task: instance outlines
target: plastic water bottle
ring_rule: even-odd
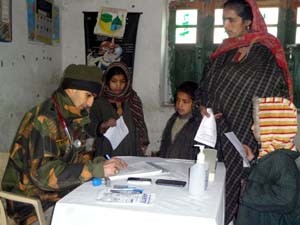
[[[194,196],[201,196],[206,189],[207,189],[208,183],[208,176],[209,172],[208,168],[208,164],[205,160],[205,156],[203,151],[204,147],[203,145],[194,145],[198,147],[199,147],[200,151],[197,156],[197,160],[195,164],[190,168],[189,185],[189,193]]]

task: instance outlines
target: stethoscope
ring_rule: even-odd
[[[60,123],[63,129],[69,140],[70,144],[76,148],[80,148],[82,146],[82,142],[77,138],[73,141],[73,139],[70,134],[69,130],[67,126],[61,111],[57,102],[53,95],[51,98],[54,104],[58,117]]]

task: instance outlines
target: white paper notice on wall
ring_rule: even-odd
[[[217,138],[217,131],[215,118],[213,112],[211,108],[208,108],[207,111],[208,112],[210,116],[208,117],[205,116],[203,117],[198,129],[195,138],[194,136],[194,140],[200,143],[204,144],[213,148],[215,147]]]
[[[104,135],[110,142],[112,146],[113,150],[115,150],[120,143],[126,136],[129,132],[128,128],[125,123],[123,118],[122,116],[116,121],[116,125],[115,127],[111,127],[106,131]]]

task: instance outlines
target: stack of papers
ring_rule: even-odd
[[[127,168],[122,170],[117,174],[109,177],[110,180],[127,179],[125,178],[132,177],[142,177],[158,175],[162,173],[164,169],[158,166],[153,165],[153,163],[151,164],[144,161],[140,161],[135,163],[129,164]]]

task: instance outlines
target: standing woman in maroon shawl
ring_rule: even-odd
[[[227,170],[226,179],[226,197],[225,224],[229,224],[233,219],[237,211],[243,164],[242,159],[234,147],[225,136],[224,133],[232,131],[235,133],[241,142],[250,146],[256,152],[258,148],[258,144],[251,131],[252,119],[252,96],[264,97],[273,96],[279,96],[292,99],[292,84],[284,52],[277,38],[267,33],[267,28],[265,23],[254,0],[229,0],[224,3],[223,20],[225,30],[229,36],[210,57],[211,61],[204,72],[204,76],[200,84],[200,88],[204,91],[204,95],[198,97],[202,104],[201,113],[206,115],[206,107],[212,108],[217,117],[218,137],[218,142],[217,146],[219,159],[224,161]]]

